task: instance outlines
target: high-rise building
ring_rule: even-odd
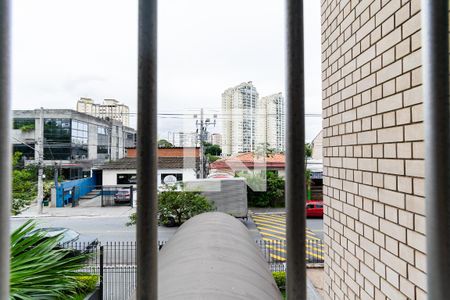
[[[197,145],[197,138],[198,134],[195,132],[172,132],[170,133],[169,134],[169,142],[173,144],[173,146],[178,147],[196,147]]]
[[[281,92],[269,96],[263,97],[258,101],[256,117],[256,139],[257,143],[256,148],[260,147],[273,149],[277,152],[285,152],[285,113],[284,98]]]
[[[114,99],[104,99],[103,104],[96,104],[92,99],[88,98],[80,98],[77,102],[77,111],[91,115],[100,118],[107,120],[116,120],[122,122],[122,125],[129,126],[129,106],[125,105]]]
[[[210,135],[209,142],[214,145],[217,145],[222,146],[222,135],[218,133],[214,133]]]
[[[255,119],[256,115],[256,106],[259,96],[257,90],[250,81],[228,89],[222,94],[222,112],[223,116],[222,133],[222,149],[225,156],[237,153],[254,151],[256,146],[255,135],[256,124]]]

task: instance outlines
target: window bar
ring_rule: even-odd
[[[426,227],[427,253],[427,287],[429,299],[450,299],[450,290],[448,286],[450,282],[450,189],[449,181],[450,163],[449,151],[450,147],[449,88],[449,54],[448,1],[436,1],[422,0],[422,25],[424,109],[425,145],[426,158],[425,163]]]
[[[304,99],[304,65],[303,32],[303,0],[287,0],[286,4],[287,24],[287,36],[286,75],[287,84],[286,89],[287,107],[287,129],[286,140],[287,144],[286,155],[286,192],[287,214],[287,299],[301,300],[306,299],[305,229],[306,225],[305,204],[306,193],[305,176],[305,163],[304,146],[305,142]]]
[[[11,123],[10,91],[9,50],[10,33],[9,29],[10,7],[10,0],[0,0],[0,135],[2,142],[0,145],[0,168],[4,174],[0,178],[0,190],[1,194],[0,201],[0,299],[9,299],[9,264],[10,242],[10,229],[9,225],[11,197],[11,161],[12,149],[10,141]]]
[[[157,80],[157,0],[139,0],[138,47],[138,120],[137,153],[137,172],[138,176],[137,197],[138,204],[137,209],[137,280],[136,299],[157,299],[157,180]]]

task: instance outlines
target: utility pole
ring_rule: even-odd
[[[206,177],[206,160],[205,156],[204,143],[206,142],[207,136],[208,130],[207,132],[207,127],[210,125],[216,126],[216,121],[217,115],[214,115],[214,119],[213,123],[209,118],[204,119],[204,111],[202,107],[201,109],[200,116],[200,120],[196,120],[197,131],[200,142],[200,174],[200,178],[202,179]],[[197,118],[197,115],[194,115],[194,118]]]
[[[43,147],[44,135],[44,120],[43,116],[44,114],[44,110],[41,106],[40,112],[39,133],[38,144],[39,142],[38,163],[38,194],[37,199],[38,209],[38,213],[41,214],[43,213],[43,153],[44,145]]]

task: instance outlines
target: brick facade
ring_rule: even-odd
[[[424,168],[424,145],[421,71],[420,0],[322,0],[322,54],[323,110],[324,199],[326,206],[324,222],[326,256],[325,263],[325,291],[329,299],[426,299]]]

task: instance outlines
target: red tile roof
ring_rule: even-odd
[[[256,156],[253,152],[248,152],[225,158],[218,160],[211,164],[210,163],[210,168],[213,169],[223,170],[238,169],[249,168],[247,169],[260,168],[266,166],[267,169],[285,169],[285,155],[277,153],[272,155],[264,156]]]
[[[200,157],[200,148],[198,147],[175,147],[171,148],[158,148],[158,152],[157,156],[160,157]],[[127,157],[129,158],[133,158],[137,157],[137,155],[136,148],[128,148],[127,151]]]

